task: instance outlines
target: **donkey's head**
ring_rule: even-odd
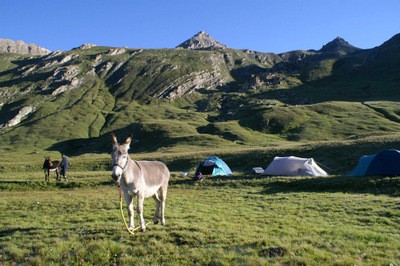
[[[130,147],[130,144],[132,140],[132,136],[130,135],[123,144],[118,144],[118,142],[116,137],[112,132],[112,145],[113,143],[112,160],[113,166],[112,173],[112,177],[115,181],[119,183],[121,177],[128,163],[129,157],[128,151]]]
[[[53,164],[50,157],[44,157],[45,159],[43,166],[44,168],[48,168],[52,167]]]

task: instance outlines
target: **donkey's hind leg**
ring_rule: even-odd
[[[164,225],[166,224],[165,217],[165,208],[167,195],[167,191],[168,185],[164,185],[166,186],[161,186],[160,191],[160,203],[161,211],[160,215],[162,225]]]
[[[159,217],[160,212],[160,208],[161,202],[158,195],[158,191],[153,195],[153,199],[154,199],[156,203],[156,207],[154,216],[153,220],[154,224],[158,224],[160,216]]]

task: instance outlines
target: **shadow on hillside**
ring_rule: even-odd
[[[85,138],[68,140],[59,142],[52,145],[46,150],[51,151],[57,151],[65,154],[69,156],[77,156],[89,153],[95,153],[99,154],[107,152],[111,152],[111,142],[109,137],[106,141],[104,134],[103,136],[96,138]],[[109,144],[110,145],[106,145],[106,143]]]
[[[26,100],[17,100],[17,101],[10,103],[8,103],[4,104],[0,110],[0,125],[6,123],[16,116],[19,113],[21,106],[24,106],[26,102]],[[1,84],[0,86],[1,88]]]
[[[110,179],[105,181],[89,182],[78,182],[70,178],[68,182],[62,181],[57,181],[51,177],[49,183],[41,180],[28,181],[24,180],[20,181],[0,180],[0,191],[24,191],[37,190],[70,189],[74,189],[92,187],[114,186],[114,181]]]
[[[400,177],[382,177],[378,176],[362,177],[337,176],[323,177],[271,177],[256,175],[239,175],[235,176],[215,176],[217,177],[206,176],[201,182],[193,180],[191,176],[184,178],[173,178],[169,181],[171,186],[179,186],[200,187],[231,188],[243,189],[244,188],[262,188],[261,191],[255,194],[273,195],[273,194],[310,192],[313,193],[339,193],[362,194],[385,195],[397,197],[400,196]]]
[[[339,192],[344,193],[358,193],[379,195],[400,196],[400,177],[382,177],[378,176],[362,177],[336,176],[331,177],[323,177],[299,179],[291,179],[290,177],[284,178],[280,178],[276,180],[272,180],[265,185],[262,194],[290,193],[295,192],[306,192],[329,193],[335,193]]]
[[[133,135],[133,140],[130,146],[130,153],[141,152],[155,152],[161,147],[165,147],[170,139],[164,136],[165,132],[154,130],[150,133],[142,129],[141,125],[138,122],[124,128],[113,131],[117,137],[119,143],[123,143],[129,135]],[[58,151],[66,154],[70,156],[77,156],[89,153],[101,154],[102,153],[111,153],[112,148],[111,137],[111,132],[98,137],[74,139],[59,142],[50,146],[47,150],[52,151]]]
[[[247,81],[251,79],[253,75],[259,75],[259,74],[267,72],[268,70],[267,68],[263,68],[257,65],[253,64],[254,65],[249,65],[233,69],[231,72],[232,77],[236,80],[236,82],[242,83]]]
[[[276,99],[283,103],[293,105],[300,105],[313,104],[332,101],[354,102],[377,101],[400,101],[400,96],[393,89],[393,87],[387,86],[381,86],[377,87],[367,82],[364,83],[357,81],[355,83],[349,82],[347,84],[337,83],[332,83],[329,78],[322,80],[313,82],[309,82],[299,86],[283,89],[272,90],[255,94],[254,97],[261,99]]]
[[[32,65],[36,65],[41,63],[43,59],[43,57],[35,57],[31,58],[27,57],[27,58],[18,59],[16,60],[12,60],[11,63],[17,65],[17,67],[9,69],[10,70],[1,71],[0,73],[0,77],[10,75],[10,74],[19,75],[24,71],[22,70],[21,69],[18,73],[18,69],[24,68],[23,67],[31,64]]]
[[[14,71],[16,70],[12,68],[11,73],[15,75],[16,78],[0,82],[0,87],[10,87],[14,86],[19,87],[23,87],[21,85],[27,82],[34,82],[43,81],[47,79],[52,76],[52,72],[38,73],[34,74],[36,75],[30,75],[22,76],[23,72],[21,71]],[[2,72],[4,73],[0,73],[0,78],[3,74],[7,74],[7,72]]]
[[[338,60],[333,64],[332,71],[325,76],[320,78],[315,77],[311,81],[309,76],[313,75],[306,65],[300,68],[282,70],[288,73],[298,73],[303,85],[281,89],[273,89],[255,94],[254,97],[261,99],[276,99],[284,103],[294,105],[311,104],[329,101],[348,101],[353,102],[376,101],[400,101],[400,96],[394,88],[399,76],[394,76],[391,71],[376,70],[372,65],[377,62],[366,62],[365,59],[369,56],[366,53],[366,57],[345,57]],[[317,62],[312,60],[305,63],[311,67]],[[388,69],[392,69],[396,66],[394,62],[392,68],[388,67]]]
[[[41,230],[43,229],[37,228],[14,228],[12,229],[0,230],[0,237],[8,237],[12,236],[17,233],[22,233],[24,234]],[[49,230],[47,227],[46,230]]]

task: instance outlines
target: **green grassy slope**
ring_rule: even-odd
[[[18,113],[23,106],[32,106],[35,112],[28,114],[17,126],[0,128],[0,146],[10,146],[65,150],[76,153],[108,151],[104,142],[110,132],[115,131],[123,135],[132,134],[141,143],[139,151],[178,150],[192,149],[198,147],[268,147],[276,143],[342,140],[367,137],[373,135],[391,134],[399,130],[398,83],[400,79],[398,65],[400,58],[396,52],[400,43],[396,36],[381,46],[352,55],[335,58],[324,56],[310,56],[302,61],[283,62],[279,56],[269,55],[268,60],[261,60],[261,55],[237,50],[196,51],[163,49],[159,50],[127,49],[120,50],[110,47],[94,47],[90,49],[78,49],[37,58],[31,58],[2,54],[0,60],[0,91],[2,99],[0,124],[4,124]],[[255,76],[267,75],[280,76],[280,83],[253,83]]]

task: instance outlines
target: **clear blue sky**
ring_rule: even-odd
[[[205,31],[215,39],[233,49],[249,49],[257,51],[279,53],[299,49],[319,49],[328,42],[339,36],[355,46],[363,49],[372,48],[381,44],[400,32],[400,0],[254,0],[115,0],[111,1],[93,0],[71,0],[67,1],[35,0],[0,0],[0,38],[16,40],[37,44],[51,50],[69,50],[87,42],[99,45],[119,47],[126,46],[130,48],[173,48],[200,31]]]

